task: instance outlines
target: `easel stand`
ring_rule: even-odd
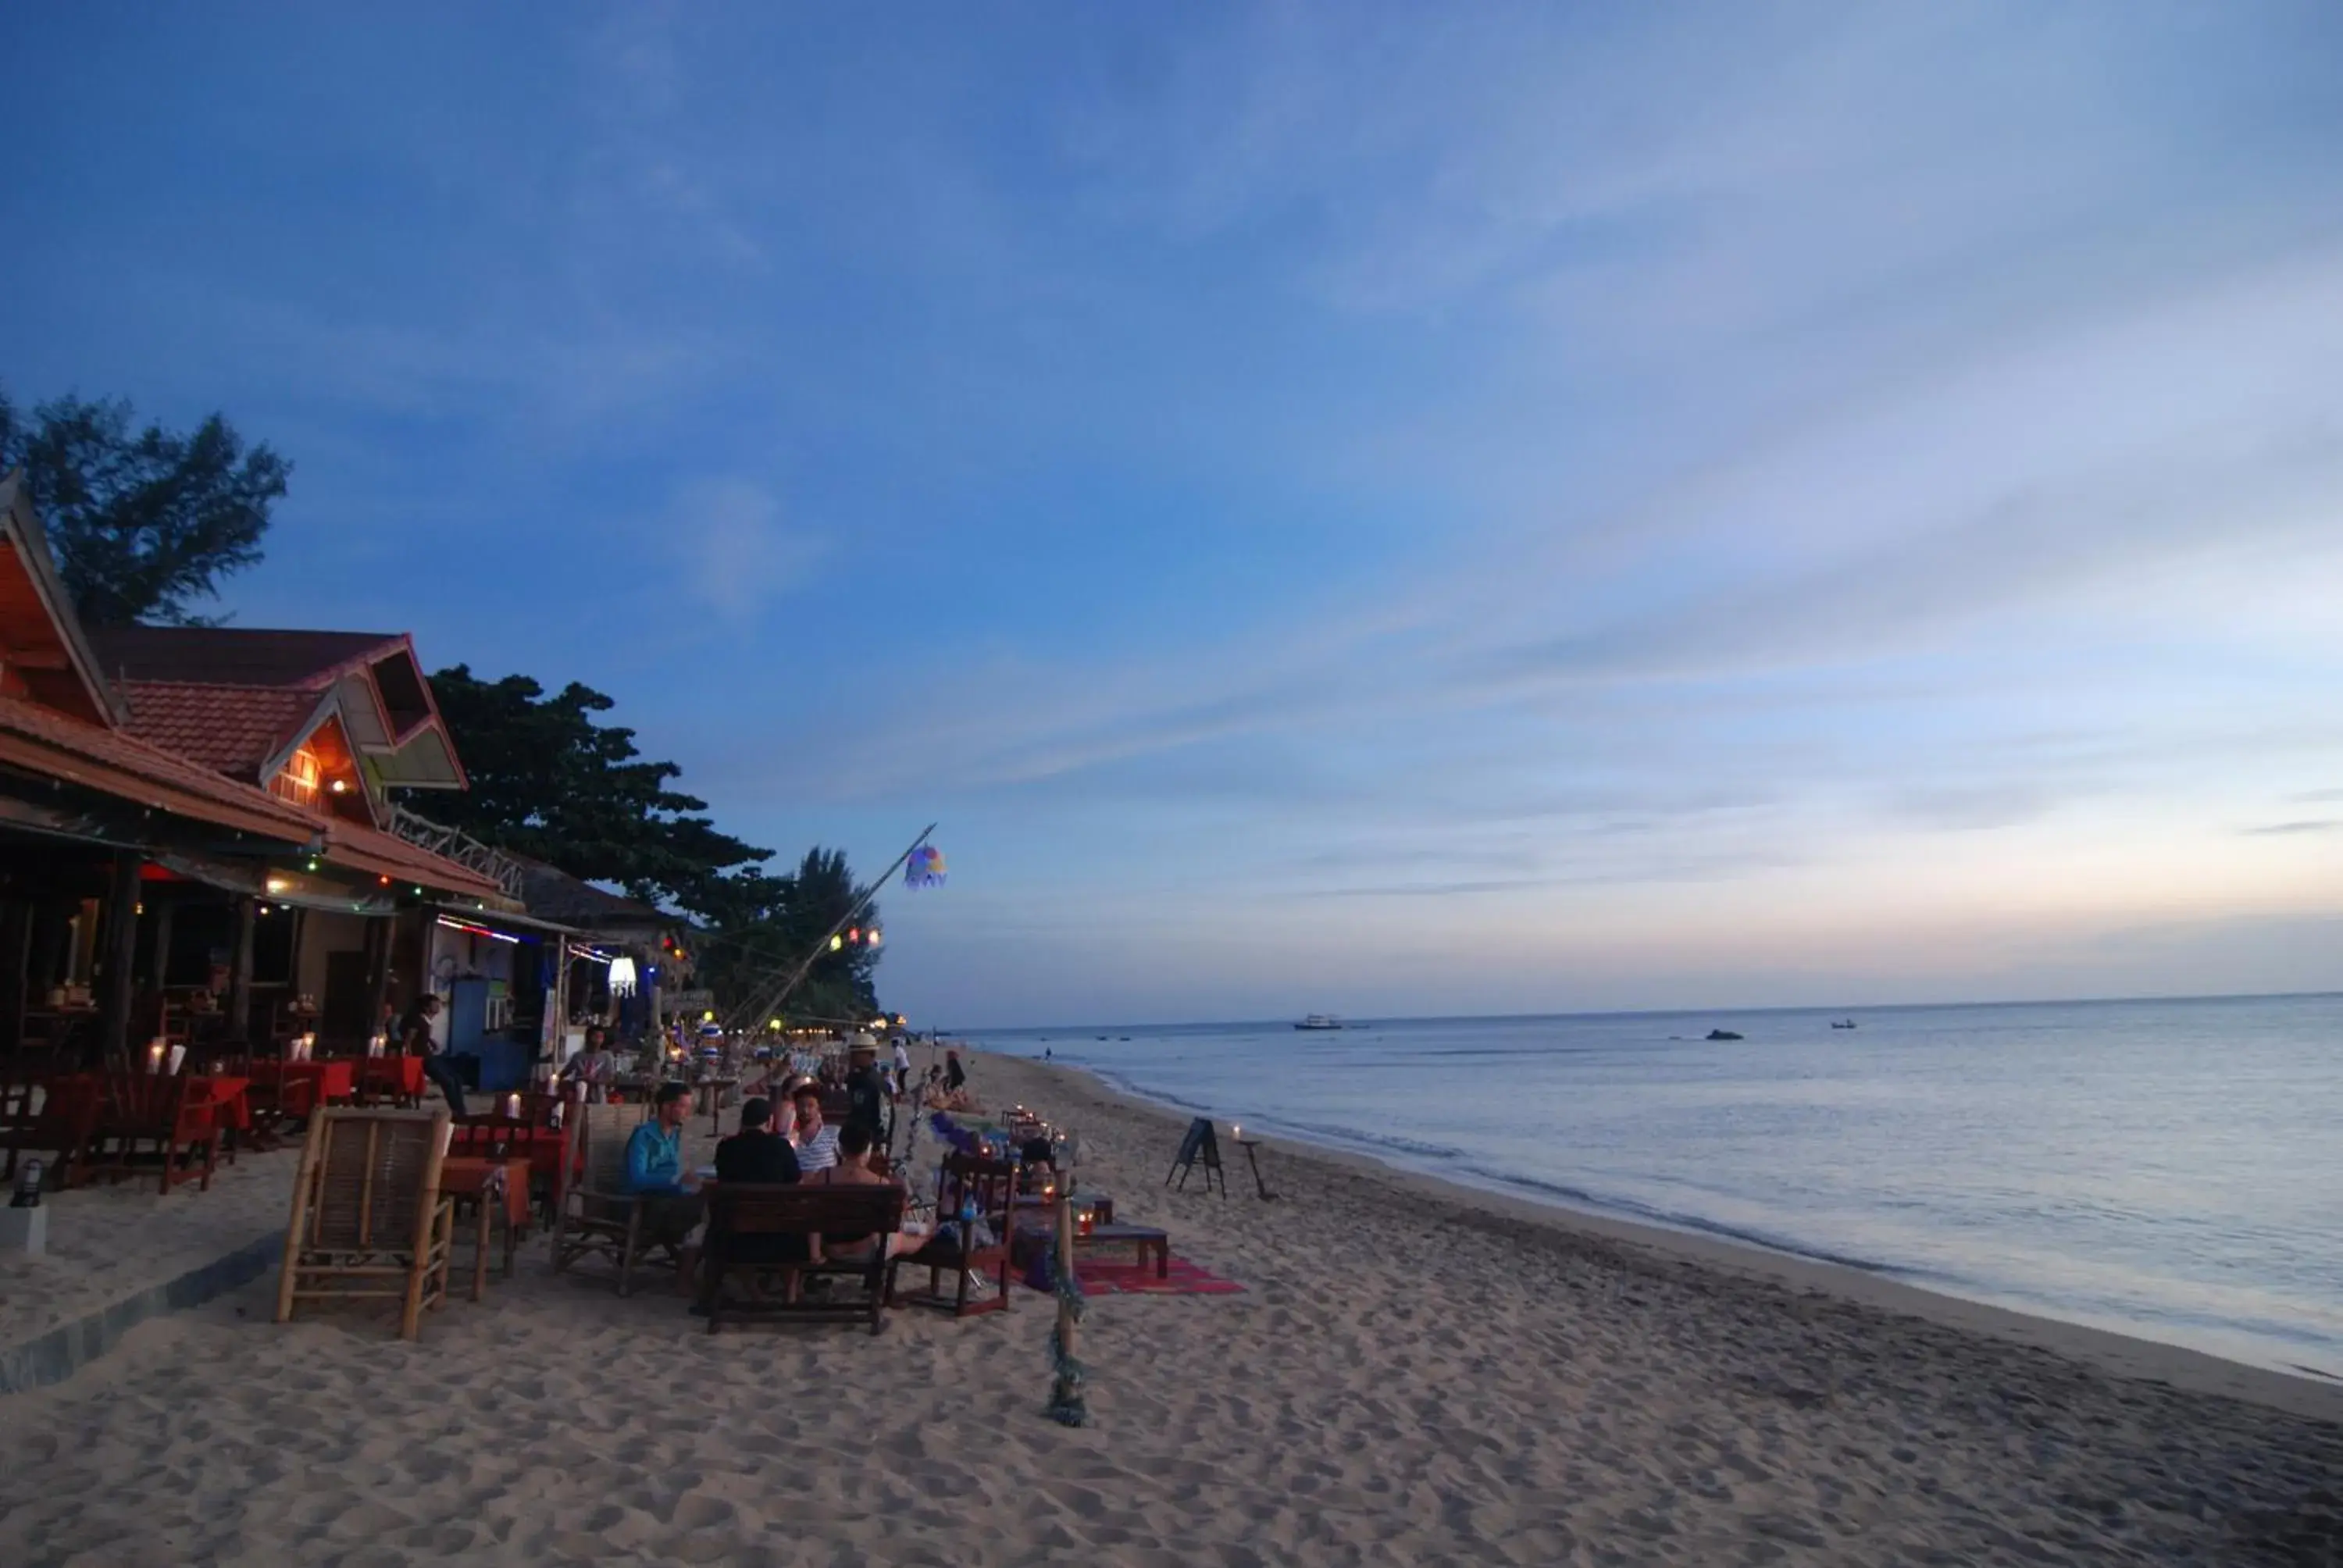
[[[1210,1119],[1200,1117],[1192,1120],[1164,1184],[1171,1185],[1175,1175],[1179,1178],[1177,1190],[1184,1191],[1185,1183],[1200,1161],[1203,1167],[1204,1191],[1208,1195],[1217,1175],[1222,1198],[1228,1197],[1225,1175],[1218,1151],[1214,1130]]]

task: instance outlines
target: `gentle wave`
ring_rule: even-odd
[[[1869,1271],[1994,1303],[2179,1343],[2237,1360],[2331,1377],[2343,1366],[2343,1250],[2335,1245],[2333,1194],[2343,1191],[2342,997],[2309,997],[1871,1010],[1852,1031],[1828,1028],[1847,1010],[1375,1021],[1374,1029],[1305,1033],[1279,1023],[1046,1031],[1058,1060],[1093,1070],[1119,1090],[1179,1109],[1493,1189]],[[1041,1056],[1043,1034],[982,1036],[986,1048]],[[1728,1028],[1745,1039],[1711,1042],[1708,1029]]]

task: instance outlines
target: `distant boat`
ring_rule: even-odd
[[[1328,1015],[1312,1014],[1292,1025],[1296,1030],[1339,1030],[1345,1027],[1340,1020]]]
[[[1742,1040],[1745,1037],[1739,1033],[1720,1029],[1713,1029],[1705,1038],[1711,1041],[1730,1041]]]
[[[1830,1027],[1835,1030],[1853,1030],[1858,1027],[1855,1020],[1849,1019],[1843,1020],[1835,1020],[1831,1022]]]

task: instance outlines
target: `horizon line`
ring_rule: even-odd
[[[1835,1012],[1852,1017],[1856,1011],[1888,1012],[1961,1009],[2283,1000],[2343,998],[2343,989],[2272,992],[2210,993],[1995,1000],[1985,1001],[1913,1001],[1861,1005],[1807,1004],[1715,1009],[1604,1009],[1581,1010],[1450,1014],[1324,1015],[1363,1024],[1509,1021],[1544,1019],[1589,1019],[1656,1017],[1694,1017],[1721,1014],[1758,1016]],[[1230,1028],[1292,1024],[1291,1017],[1142,1022],[1068,1022],[935,1029],[934,1033],[966,1035],[986,1030],[1014,1034],[1050,1030],[1072,1030],[1129,1029]]]

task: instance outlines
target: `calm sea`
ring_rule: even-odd
[[[1131,1092],[1281,1136],[1339,1146],[1454,1180],[1850,1264],[1956,1295],[2164,1341],[2261,1365],[2343,1379],[2343,995],[1789,1011],[1375,1020],[1319,1034],[1272,1023],[976,1032],[980,1047],[1084,1065]],[[1742,1033],[1741,1040],[1707,1041],[1715,1026]]]

